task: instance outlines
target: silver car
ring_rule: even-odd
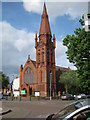
[[[2,98],[2,94],[0,94],[0,101]]]
[[[90,99],[86,99],[84,100],[80,100],[73,103],[69,105],[62,110],[55,114],[52,114],[48,116],[46,120],[90,120]]]

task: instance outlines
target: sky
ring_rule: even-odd
[[[43,7],[44,3],[39,0],[29,0],[29,2],[24,2],[27,0],[23,0],[21,1],[13,2],[7,1],[9,2],[3,1],[0,3],[0,7],[2,4],[2,9],[0,9],[2,16],[0,20],[0,27],[2,31],[2,34],[0,34],[0,70],[1,70],[7,75],[10,77],[10,81],[16,77],[17,75],[19,78],[20,69],[20,65],[23,64],[23,67],[27,59],[29,54],[30,54],[30,58],[33,60],[36,60],[35,41],[35,35],[36,31],[39,35],[40,24],[41,20],[41,16],[43,9]],[[63,45],[63,40],[66,36],[68,34],[72,35],[73,33],[74,35],[74,30],[79,27],[82,27],[79,22],[79,20],[81,17],[83,13],[87,13],[88,7],[88,1],[78,2],[68,2],[59,2],[57,1],[57,2],[53,1],[55,2],[49,1],[51,2],[46,1],[46,5],[47,11],[49,18],[50,26],[52,35],[53,34],[55,34],[56,40],[56,46],[55,55],[56,65],[63,67],[69,67],[72,69],[76,69],[74,65],[70,63],[69,62],[66,55],[67,48],[64,46]]]

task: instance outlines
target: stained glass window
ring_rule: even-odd
[[[28,67],[26,71],[25,72],[25,76],[24,74],[25,78],[25,83],[28,84],[33,83],[33,71]]]
[[[31,69],[31,72],[30,83],[33,83],[33,71]]]
[[[25,71],[25,83],[27,83],[27,71]]]

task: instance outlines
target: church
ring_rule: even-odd
[[[58,82],[55,78],[60,79],[56,77],[57,72],[59,74],[58,76],[59,78],[61,71],[60,73],[61,67],[55,66],[55,34],[52,36],[50,28],[48,16],[45,3],[44,4],[43,12],[41,18],[41,23],[40,27],[39,36],[37,36],[37,32],[35,36],[35,41],[36,57],[36,61],[34,61],[30,59],[30,55],[28,55],[28,58],[23,68],[23,65],[21,65],[20,70],[20,86],[19,93],[21,96],[21,90],[25,90],[26,92],[26,96],[30,96],[30,89],[32,89],[32,95],[34,96],[36,92],[38,92],[40,93],[40,97],[49,97],[50,95],[50,84],[51,86],[51,93],[52,97],[55,97],[57,93],[57,88]],[[67,68],[61,68],[65,71],[69,69]]]

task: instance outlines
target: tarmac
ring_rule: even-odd
[[[0,108],[0,116],[8,113],[12,111],[11,109],[5,108]]]
[[[17,100],[12,101],[4,100],[3,100],[2,104],[3,108],[3,112],[1,113],[3,113],[2,118],[5,119],[9,118],[7,119],[16,118],[14,119],[19,118],[23,119],[25,118],[29,119],[30,118],[34,119],[36,118],[41,120],[42,117],[43,119],[44,120],[44,118],[47,118],[47,116],[53,113],[57,113],[55,112],[59,111],[67,105],[71,103],[73,101],[69,101],[55,100],[38,100],[40,101],[36,100],[30,100],[32,101],[26,100],[28,101],[22,100],[23,101]],[[7,113],[9,114],[6,114]]]

